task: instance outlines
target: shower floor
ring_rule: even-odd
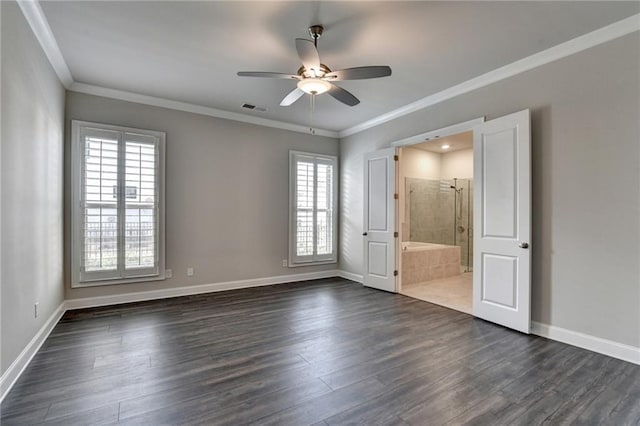
[[[468,272],[457,276],[406,285],[403,285],[400,293],[410,297],[418,299],[463,312],[470,314],[472,313],[472,295],[473,289],[472,280],[473,272]]]

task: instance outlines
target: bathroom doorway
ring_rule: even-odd
[[[526,109],[487,121],[482,117],[430,131],[393,142],[391,147],[365,155],[364,171],[365,185],[363,228],[363,285],[372,287],[373,278],[386,284],[383,290],[400,293],[469,313],[476,317],[526,333],[531,331],[531,132],[530,111]],[[427,241],[413,241],[411,234],[411,182],[409,178],[437,180],[437,192],[430,194],[432,209],[439,208],[438,198],[445,198],[444,208],[454,212],[442,227],[452,235],[454,243],[445,244]],[[468,227],[464,227],[464,188],[465,183],[468,189]],[[446,207],[447,186],[454,198],[453,206]],[[439,223],[440,219],[433,216],[424,220],[430,226]],[[413,222],[419,223],[416,215],[420,207],[415,200]],[[464,238],[451,232],[466,233],[467,246],[463,247]],[[468,146],[463,149],[457,139],[463,139]],[[373,231],[386,238],[373,239]],[[440,236],[436,228],[432,233],[434,239]],[[468,255],[465,265],[463,252],[465,247]],[[386,200],[380,208],[380,200]]]
[[[467,313],[472,314],[473,283],[473,131],[466,131],[400,148],[399,157],[399,218],[401,234],[400,257],[400,293],[415,298]]]

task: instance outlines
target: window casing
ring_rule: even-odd
[[[72,125],[72,224],[72,287],[103,285],[164,279],[165,262],[164,257],[164,189],[165,133],[73,120]]]
[[[311,264],[332,263],[337,262],[337,195],[338,173],[337,158],[333,156],[295,151],[290,151],[290,184],[289,193],[290,197],[289,266],[303,266]]]

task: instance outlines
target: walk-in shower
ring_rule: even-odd
[[[459,178],[443,180],[436,179],[406,178],[406,197],[409,227],[409,241],[459,246],[460,248],[461,272],[471,272],[473,265],[473,179]]]

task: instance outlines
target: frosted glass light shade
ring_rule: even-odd
[[[331,84],[328,82],[320,79],[314,78],[306,78],[297,82],[297,87],[303,91],[308,94],[316,95],[321,94],[327,92],[331,88]]]

